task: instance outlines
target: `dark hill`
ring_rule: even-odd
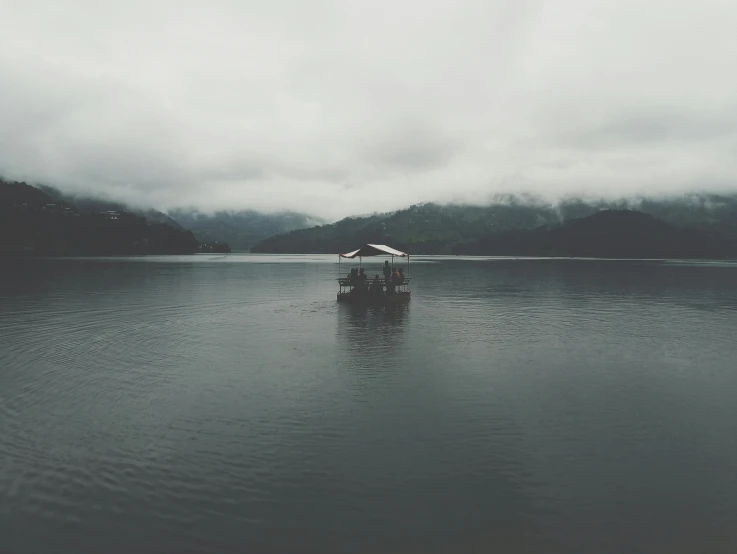
[[[731,244],[717,233],[689,228],[676,227],[641,212],[623,210],[617,211],[607,210],[582,219],[567,221],[564,225],[549,232],[553,252],[570,256],[640,258],[718,258],[726,255]]]
[[[608,210],[638,212],[649,215],[676,229],[689,228],[689,236],[709,237],[710,243],[719,243],[719,237],[724,236],[731,240],[737,240],[737,195],[692,194],[681,197],[588,202],[578,199],[567,199],[553,205],[531,198],[497,197],[493,205],[483,206],[422,204],[392,213],[345,219],[333,224],[299,230],[265,239],[253,246],[251,251],[265,253],[333,253],[349,250],[364,242],[387,243],[414,253],[431,254],[482,253],[490,250],[493,243],[495,252],[517,255],[530,251],[540,252],[544,250],[540,244],[542,232]],[[608,238],[602,237],[600,251],[605,248]],[[585,247],[571,243],[565,249]],[[626,236],[622,235],[620,241],[625,244]],[[545,238],[549,242],[557,235]],[[540,228],[535,234],[528,232]]]
[[[713,231],[676,227],[647,214],[628,210],[606,210],[584,218],[569,220],[560,225],[484,236],[476,241],[456,247],[456,253],[486,255],[543,256],[624,258],[700,258],[707,259],[731,257],[737,255],[736,244]]]
[[[382,219],[377,216],[366,218],[346,218],[336,223],[299,230],[268,238],[258,243],[251,248],[251,252],[274,253],[333,253],[349,249],[348,244],[353,245],[368,242],[378,242],[383,235],[381,227]]]
[[[251,252],[272,253],[332,253],[350,250],[363,243],[390,243],[398,248],[403,248],[413,252],[432,254],[452,253],[453,246],[474,240],[489,233],[497,233],[518,229],[528,229],[543,225],[557,223],[560,216],[550,205],[511,201],[507,203],[484,207],[475,206],[423,204],[388,214],[378,214],[366,217],[347,218],[332,224],[294,231],[263,240],[251,248]]]
[[[65,193],[54,187],[41,185],[37,188],[48,195],[55,201],[60,201],[75,206],[76,210],[81,214],[92,214],[111,211],[124,212],[131,213],[145,218],[150,223],[157,223],[167,225],[175,229],[184,230],[183,226],[173,219],[162,212],[152,209],[143,209],[130,206],[126,204],[98,196],[88,196],[75,194]]]
[[[167,224],[149,222],[145,217],[122,210],[108,210],[92,213],[81,212],[77,206],[67,201],[55,199],[49,194],[25,183],[0,181],[0,254],[68,255],[183,254],[197,252],[198,244],[191,232],[182,230]]]
[[[174,210],[168,214],[184,227],[192,231],[200,242],[207,243],[226,242],[233,249],[237,251],[247,251],[256,243],[270,236],[312,226],[319,222],[315,218],[311,218],[304,214],[287,212],[268,214],[251,210],[227,212],[223,211],[217,212],[211,215],[188,210]]]

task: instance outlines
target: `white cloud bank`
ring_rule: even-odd
[[[731,1],[459,0],[269,0],[158,0],[117,2],[98,0],[3,0],[0,11],[0,174],[77,191],[98,191],[117,198],[160,207],[291,209],[328,217],[391,209],[426,200],[485,202],[496,192],[529,192],[551,196],[566,194],[619,195],[737,189],[737,4]]]

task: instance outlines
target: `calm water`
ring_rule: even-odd
[[[32,261],[0,271],[0,553],[426,553],[430,552],[577,553],[735,553],[737,545],[737,265],[598,261],[420,259],[412,264],[413,300],[405,310],[357,309],[335,303],[335,257],[230,256]]]

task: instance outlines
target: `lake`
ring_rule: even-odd
[[[737,538],[737,264],[711,263],[417,257],[411,263],[413,301],[392,311],[336,303],[336,257],[235,255],[4,261],[0,279],[0,552],[5,553],[430,553],[450,552],[551,553],[735,553]],[[373,276],[383,259],[365,264]]]

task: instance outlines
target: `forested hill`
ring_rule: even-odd
[[[177,229],[182,230],[186,228],[163,212],[149,208],[141,208],[133,207],[123,203],[97,196],[92,196],[73,194],[64,192],[54,187],[39,184],[36,188],[50,196],[54,202],[60,202],[74,206],[79,213],[84,214],[89,214],[113,211],[130,213],[145,218],[150,223],[155,223],[164,224]]]
[[[292,232],[271,237],[255,245],[250,251],[264,253],[332,253],[348,251],[365,242],[386,243],[418,254],[487,253],[493,237],[499,238],[510,233],[537,229],[550,231],[573,219],[581,219],[603,211],[638,211],[654,217],[675,228],[683,227],[710,233],[711,237],[737,238],[737,195],[714,195],[700,194],[668,199],[643,199],[614,202],[587,202],[580,200],[567,200],[554,205],[511,197],[500,198],[498,202],[489,206],[477,206],[422,204],[392,213],[356,218],[347,218],[336,223]]]
[[[463,254],[503,256],[586,257],[651,259],[720,259],[737,257],[737,241],[726,238],[718,232],[674,226],[642,212],[625,210],[605,210],[584,218],[568,220],[554,227],[540,227],[530,230],[517,230],[484,236],[474,241],[457,246],[456,253]]]
[[[104,205],[108,209],[96,211],[88,205],[85,211],[75,204],[48,194],[55,189],[42,190],[23,183],[0,180],[0,254],[57,255],[177,254],[197,252],[199,246],[193,234],[167,222],[148,221],[146,217],[120,209],[109,209],[111,205]]]
[[[316,218],[312,218],[304,214],[291,212],[271,213],[264,213],[251,210],[237,211],[220,211],[213,214],[208,214],[190,210],[175,210],[168,212],[170,216],[185,228],[191,230],[200,242],[209,242],[220,241],[227,242],[233,250],[246,252],[256,243],[272,235],[309,227],[322,222]]]
[[[336,223],[292,232],[266,239],[250,250],[254,252],[293,253],[333,253],[354,249],[356,245],[368,242],[387,243],[407,248],[413,252],[434,253],[450,252],[453,245],[482,236],[488,233],[520,228],[532,228],[558,221],[558,215],[553,211],[533,205],[499,205],[492,207],[458,206],[452,205],[444,206],[428,203],[391,213],[344,219]]]
[[[192,231],[195,237],[202,245],[203,251],[219,251],[221,246],[228,252],[232,250],[247,252],[253,244],[270,236],[323,223],[320,219],[293,212],[264,213],[252,210],[232,211],[219,211],[211,214],[193,210],[177,209],[164,213],[155,209],[132,206],[102,197],[80,195],[63,192],[53,187],[41,186],[36,187],[58,201],[62,201],[75,206],[80,213],[99,213],[109,211],[127,212],[145,218],[150,223],[165,224],[176,229]]]

